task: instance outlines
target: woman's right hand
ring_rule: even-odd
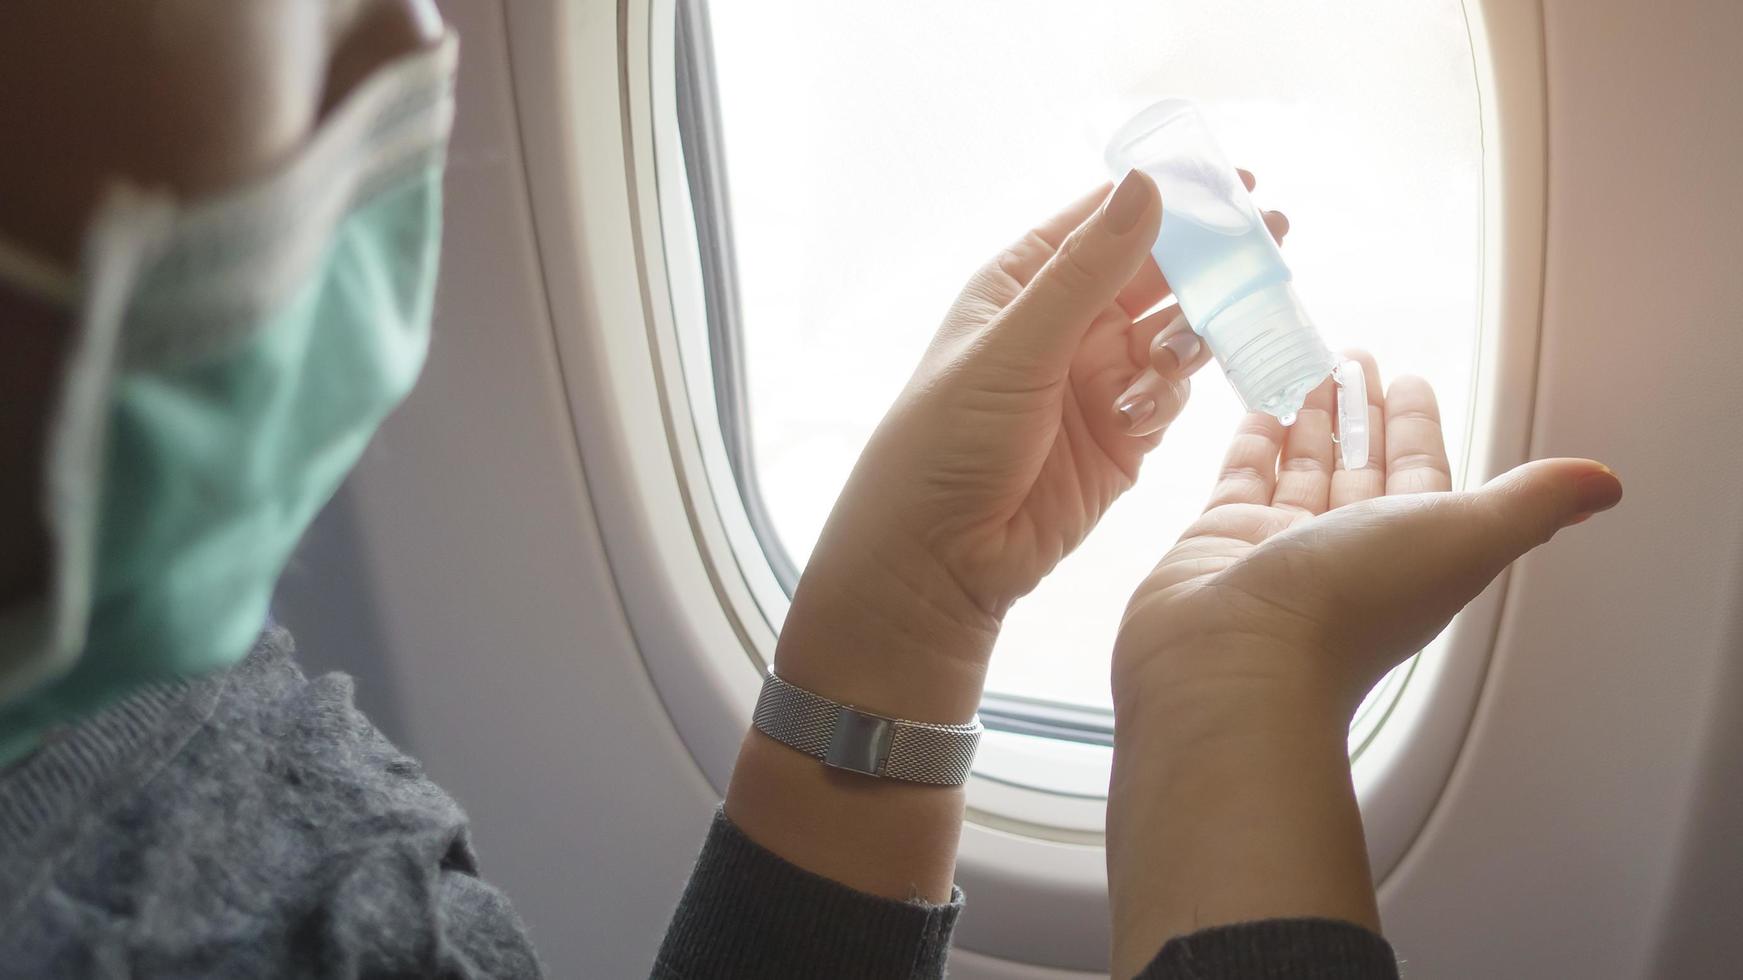
[[[1514,469],[1475,491],[1454,493],[1434,393],[1420,378],[1399,378],[1383,396],[1373,359],[1358,354],[1370,379],[1370,460],[1360,471],[1335,468],[1330,383],[1314,393],[1291,430],[1264,414],[1249,415],[1237,432],[1209,506],[1136,591],[1117,640],[1113,672],[1116,742],[1108,831],[1110,890],[1114,914],[1116,976],[1134,973],[1168,937],[1212,925],[1272,917],[1332,917],[1379,928],[1345,746],[1350,716],[1382,674],[1422,647],[1511,562],[1565,528],[1618,503],[1622,485],[1606,466],[1584,459],[1544,459]]]

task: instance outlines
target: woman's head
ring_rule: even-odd
[[[439,40],[443,27],[432,0],[249,0],[184,0],[91,4],[25,0],[7,9],[8,30],[0,33],[0,132],[29,135],[12,141],[0,159],[0,239],[72,275],[82,234],[104,188],[117,180],[189,200],[255,175],[292,153],[343,95],[382,64]],[[41,584],[43,553],[40,492],[43,433],[60,375],[69,320],[60,304],[0,280],[0,608]]]
[[[0,125],[44,135],[0,160],[0,188],[31,187],[33,194],[0,194],[0,570],[0,762],[42,726],[148,679],[210,670],[240,656],[264,618],[274,581],[296,540],[419,373],[426,343],[440,223],[440,171],[451,117],[453,53],[427,0],[364,0],[321,6],[301,0],[164,0],[97,7],[32,2],[0,44]]]

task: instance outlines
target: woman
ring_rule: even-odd
[[[33,135],[0,160],[0,209],[0,346],[0,757],[0,972],[19,975],[537,975],[537,955],[506,899],[480,880],[459,809],[354,711],[344,681],[302,678],[264,608],[297,537],[416,375],[427,335],[454,44],[422,0],[74,5],[34,0],[8,12],[0,45],[0,130]],[[1367,686],[1426,640],[1516,556],[1621,497],[1615,476],[1589,460],[1538,461],[1472,493],[1452,494],[1432,391],[1410,378],[1382,393],[1370,361],[1372,458],[1360,471],[1334,467],[1328,390],[1317,391],[1291,430],[1254,415],[1238,431],[1210,505],[1135,594],[1115,650],[1116,758],[1107,834],[1117,976],[1395,975],[1379,926],[1343,744],[1348,718]],[[1004,612],[1088,534],[1186,401],[1188,376],[1209,357],[1164,302],[1168,288],[1147,255],[1165,207],[1149,179],[1134,173],[1042,225],[973,276],[847,484],[792,602],[764,703],[838,705],[966,738]],[[850,738],[819,745],[760,712],[653,972],[659,977],[939,976],[961,896],[950,885],[962,809],[960,758],[894,773]]]

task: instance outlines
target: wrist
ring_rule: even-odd
[[[1208,638],[1161,650],[1134,664],[1131,657],[1116,657],[1114,693],[1117,738],[1199,744],[1243,736],[1257,728],[1284,722],[1298,730],[1345,732],[1362,695],[1313,653],[1265,642]]]
[[[862,555],[853,564],[814,559],[800,581],[776,646],[775,672],[788,682],[869,712],[918,721],[950,723],[966,722],[977,711],[998,623],[989,617],[975,617],[943,603],[927,573],[897,570]]]
[[[1309,672],[1239,669],[1167,672],[1116,700],[1116,737],[1107,829],[1116,975],[1132,975],[1170,938],[1206,927],[1267,918],[1310,917],[1346,920],[1377,929],[1378,919],[1346,749],[1348,713],[1334,687]]]
[[[894,573],[860,550],[819,547],[802,578],[780,634],[774,668],[786,682],[869,713],[915,721],[951,724],[969,721],[977,711],[996,625],[966,621],[924,600],[924,576]],[[726,812],[749,837],[796,865],[860,890],[901,901],[919,895],[932,902],[948,901],[965,797],[962,788],[874,778],[831,768],[752,729],[746,736],[727,796]]]

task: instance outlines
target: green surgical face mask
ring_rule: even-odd
[[[391,63],[351,92],[295,155],[271,173],[211,199],[179,203],[130,191],[112,194],[90,226],[79,274],[63,287],[77,323],[59,403],[50,423],[44,497],[52,567],[41,601],[0,612],[0,765],[27,753],[46,731],[144,683],[211,672],[243,657],[266,620],[273,588],[297,541],[358,458],[383,417],[408,394],[426,355],[440,233],[441,170],[451,119],[455,40]],[[0,273],[23,288],[53,287],[53,277],[11,252]]]

